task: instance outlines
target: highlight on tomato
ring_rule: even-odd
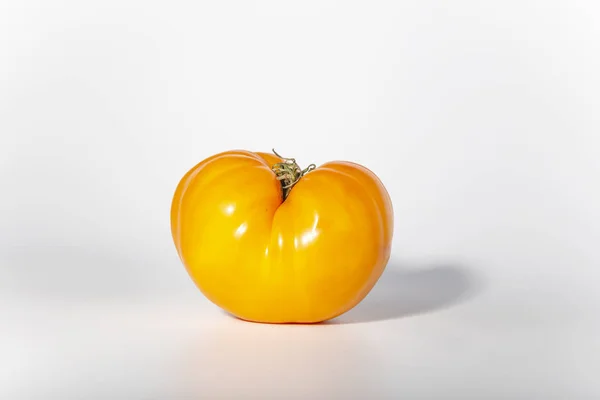
[[[294,159],[268,153],[235,150],[216,154],[198,163],[185,174],[176,187],[171,206],[171,233],[179,256],[193,282],[211,302],[239,319],[267,323],[315,323],[332,319],[350,310],[363,300],[379,279],[390,257],[393,229],[393,211],[391,199],[380,179],[366,167],[351,162],[335,161],[301,169]]]

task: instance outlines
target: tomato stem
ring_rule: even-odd
[[[277,179],[281,182],[283,193],[283,199],[286,199],[294,185],[307,173],[316,168],[316,164],[310,164],[306,169],[301,169],[294,158],[286,158],[281,156],[273,149],[273,153],[277,156],[284,160],[282,161],[284,162],[273,164],[272,169],[275,173]]]

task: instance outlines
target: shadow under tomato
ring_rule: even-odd
[[[392,260],[378,282],[367,297],[353,309],[326,324],[351,324],[396,319],[414,315],[427,313],[446,308],[469,300],[482,291],[482,279],[472,271],[462,266],[443,264],[411,269],[404,268]]]

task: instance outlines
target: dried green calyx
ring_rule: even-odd
[[[275,174],[277,179],[281,182],[283,193],[283,199],[286,199],[294,185],[307,173],[315,169],[316,165],[311,163],[306,169],[301,169],[294,158],[286,158],[281,156],[273,149],[273,153],[280,158],[284,161],[276,164],[271,167]]]

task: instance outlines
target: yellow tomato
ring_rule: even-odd
[[[213,303],[240,319],[268,323],[314,323],[334,318],[356,306],[371,290],[381,275],[390,257],[393,228],[393,212],[390,198],[382,183],[373,172],[358,164],[347,162],[331,162],[301,170],[293,159],[285,159],[275,155],[245,151],[229,151],[209,157],[195,166],[183,176],[176,189],[171,206],[171,224],[173,240],[181,260],[200,291]]]

